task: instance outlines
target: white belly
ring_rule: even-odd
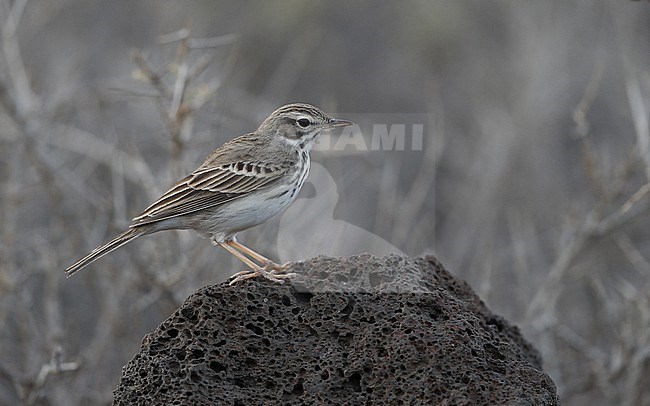
[[[183,228],[193,229],[203,235],[212,237],[218,241],[224,241],[235,235],[236,233],[263,223],[284,211],[296,198],[307,176],[308,166],[307,170],[301,174],[296,174],[297,179],[291,182],[284,183],[281,187],[276,187],[257,191],[253,194],[245,196],[219,206],[196,213],[197,216],[192,219],[187,219],[188,223]],[[296,185],[289,188],[288,184]]]

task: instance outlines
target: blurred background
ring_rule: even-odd
[[[142,339],[199,287],[220,282],[243,267],[232,256],[189,232],[167,232],[137,240],[66,281],[63,269],[128,226],[129,221],[177,180],[197,167],[209,152],[234,136],[253,131],[270,112],[286,102],[308,102],[358,123],[356,144],[334,149],[336,137],[311,154],[317,169],[291,214],[240,234],[240,240],[275,259],[301,259],[322,251],[318,231],[330,222],[347,244],[323,248],[330,255],[397,250],[412,256],[434,253],[452,273],[468,281],[491,309],[516,324],[542,353],[545,369],[556,382],[565,405],[650,405],[650,135],[650,3],[624,0],[594,1],[387,2],[363,1],[194,1],[0,0],[0,404],[109,404],[123,365],[138,351]],[[405,124],[406,148],[371,148],[375,123]],[[422,127],[422,148],[413,148],[413,124]]]

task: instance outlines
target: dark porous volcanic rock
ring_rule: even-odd
[[[188,298],[176,312],[143,340],[141,351],[123,368],[123,375],[114,393],[117,405],[202,405],[219,404],[242,405],[285,404],[379,405],[383,404],[516,405],[559,405],[555,384],[542,370],[540,355],[521,335],[518,329],[488,310],[468,285],[449,274],[434,257],[415,259],[394,255],[378,258],[367,254],[348,258],[318,258],[294,265],[292,283],[278,284],[259,278],[230,287],[227,283],[202,288]]]

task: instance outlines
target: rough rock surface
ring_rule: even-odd
[[[293,266],[297,276],[284,286],[257,278],[232,287],[226,283],[202,288],[188,298],[176,312],[143,340],[141,351],[123,368],[123,375],[114,393],[117,405],[199,405],[220,404],[243,405],[280,404],[356,404],[550,405],[559,404],[555,385],[542,370],[539,353],[523,339],[518,329],[488,310],[468,285],[449,274],[434,257],[415,259],[394,255],[378,258],[366,254],[348,258],[319,257]]]

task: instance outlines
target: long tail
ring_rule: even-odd
[[[93,251],[69,267],[65,271],[67,277],[69,277],[87,266],[91,263],[103,256],[124,245],[136,238],[147,233],[148,229],[147,228],[135,227],[128,230],[119,235],[107,243],[94,249]]]

